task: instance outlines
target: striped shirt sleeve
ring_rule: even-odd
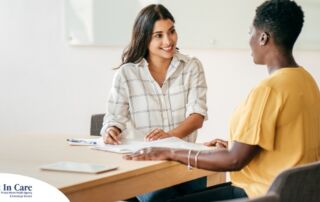
[[[129,118],[129,103],[127,90],[126,85],[127,87],[127,83],[124,76],[121,75],[121,70],[119,70],[114,77],[112,87],[109,96],[107,104],[107,111],[105,117],[104,116],[103,126],[101,130],[101,135],[103,135],[108,127],[115,126],[121,130],[122,131],[124,131],[126,127],[126,122],[128,122]]]
[[[188,102],[186,107],[187,109],[186,113],[186,117],[190,116],[190,114],[195,113],[202,114],[205,118],[206,121],[207,119],[207,109],[206,100],[207,86],[204,72],[203,67],[201,63],[198,59],[193,58],[190,63],[192,72],[191,71],[190,80],[190,85],[189,87],[190,89],[188,93]]]

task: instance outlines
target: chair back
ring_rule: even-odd
[[[281,173],[275,178],[270,187],[266,195],[259,197],[250,199],[246,198],[239,199],[227,200],[224,202],[320,202],[320,161],[315,162],[307,164],[286,170]]]
[[[95,114],[91,116],[90,134],[90,135],[95,136],[100,136],[100,131],[102,127],[104,116],[106,114]]]
[[[279,196],[275,193],[268,193],[265,195],[260,197],[254,198],[248,199],[250,198],[243,198],[227,200],[219,201],[217,202],[282,202],[280,201],[279,200]]]
[[[320,202],[320,161],[300,166],[290,169],[284,171],[277,176],[270,187],[267,195],[270,193],[274,193],[279,196],[279,201],[288,202]]]

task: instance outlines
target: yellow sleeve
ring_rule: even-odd
[[[237,124],[232,136],[232,140],[235,141],[251,145],[258,145],[263,148],[267,150],[274,150],[274,141],[276,133],[277,118],[280,111],[281,105],[281,98],[269,87],[263,86],[259,86],[251,91],[246,101],[240,110],[240,116]]]

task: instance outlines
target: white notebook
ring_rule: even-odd
[[[91,173],[95,174],[113,170],[117,169],[117,166],[112,166],[100,164],[86,163],[71,162],[65,161],[67,162],[63,161],[62,162],[58,162],[50,164],[43,165],[39,168],[42,170],[62,171],[67,172],[74,172],[87,173]]]

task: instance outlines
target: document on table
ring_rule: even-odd
[[[95,146],[90,148],[92,148],[93,149],[112,152],[119,153],[131,153],[143,148],[152,147],[172,148],[177,149],[181,149],[202,150],[208,150],[212,149],[212,148],[199,144],[187,142],[179,138],[175,137],[169,137],[171,138],[166,138],[154,141],[135,140],[131,139],[125,139],[121,140],[122,144],[118,145],[105,144],[101,144],[100,141],[96,141],[99,143]]]
[[[69,145],[76,146],[91,146],[100,145],[98,146],[104,145],[103,139],[101,138],[68,138],[67,141]],[[146,135],[142,132],[131,128],[128,130],[127,128],[126,130],[122,132],[122,136],[125,137],[124,141],[126,142],[127,139],[143,140],[145,136]],[[129,143],[132,144],[137,142],[131,142]],[[123,141],[122,139],[121,141]]]
[[[101,164],[84,163],[74,162],[67,162],[61,161],[63,162],[57,162],[50,164],[43,165],[39,168],[42,170],[62,171],[67,172],[72,172],[91,173],[96,174],[100,173],[117,169],[117,166],[112,166]]]

